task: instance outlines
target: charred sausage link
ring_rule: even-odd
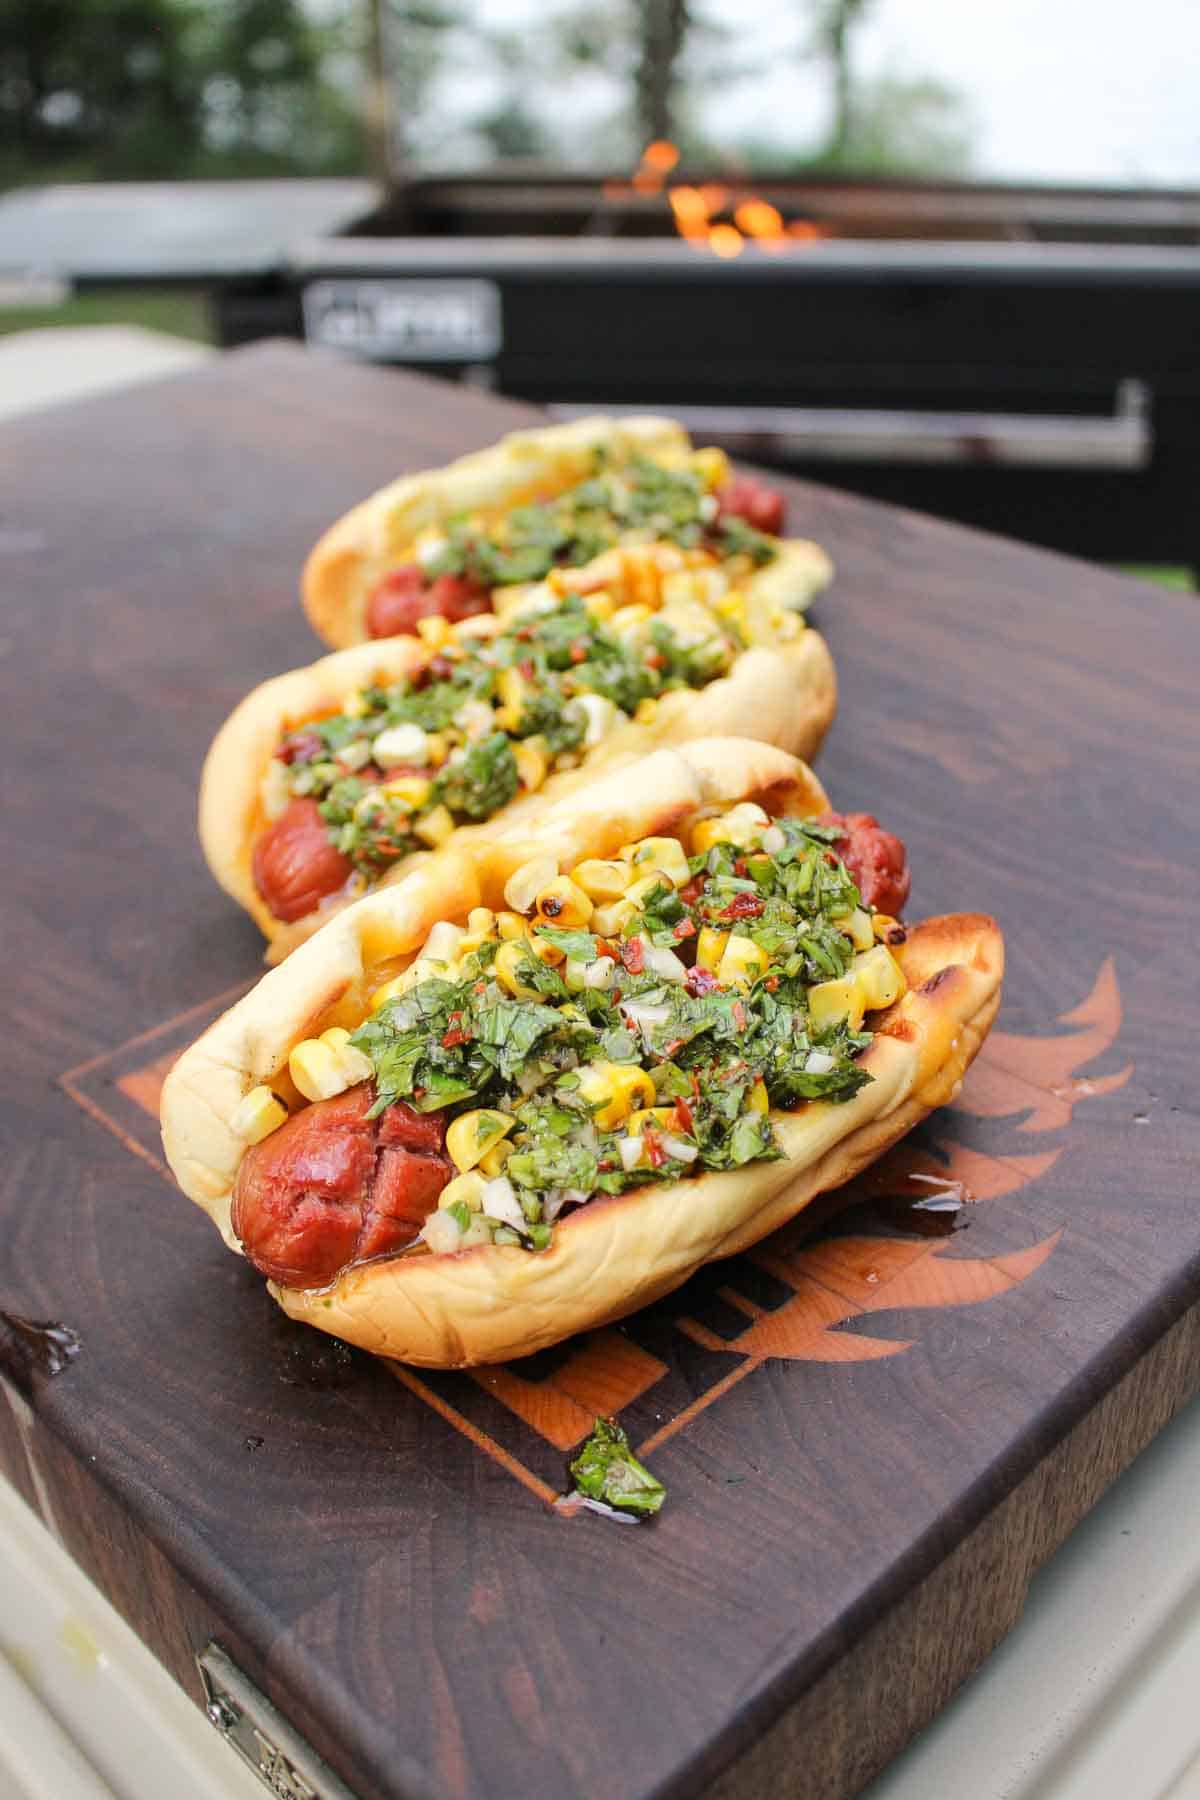
[[[391,571],[378,583],[369,598],[366,619],[369,635],[374,639],[414,632],[420,618],[441,615],[453,623],[491,608],[487,592],[468,580],[448,575],[440,576],[428,584],[425,573],[419,564],[408,564]]]
[[[783,495],[751,475],[737,475],[718,494],[718,523],[723,517],[737,516],[757,530],[777,536],[784,528],[786,507]]]
[[[872,815],[860,813],[846,815],[825,811],[815,823],[838,828],[839,836],[832,847],[845,864],[859,889],[863,904],[889,916],[898,916],[909,896],[911,881],[905,846],[900,839],[882,829]]]
[[[249,1260],[267,1277],[290,1287],[311,1288],[329,1285],[347,1266],[376,1256],[398,1252],[412,1245],[453,1171],[442,1151],[444,1131],[439,1117],[420,1115],[398,1102],[376,1120],[367,1116],[375,1097],[372,1084],[364,1083],[335,1098],[306,1106],[269,1136],[247,1150],[237,1175],[231,1221]]]
[[[341,889],[352,873],[352,863],[334,846],[316,801],[308,797],[293,799],[281,816],[272,823],[254,844],[251,872],[255,887],[271,914],[285,922],[293,922],[314,909],[323,898]]]

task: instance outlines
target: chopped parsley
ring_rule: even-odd
[[[592,1433],[568,1467],[576,1489],[584,1497],[644,1518],[652,1516],[659,1511],[666,1497],[666,1489],[634,1455],[625,1432],[614,1419],[597,1419]]]

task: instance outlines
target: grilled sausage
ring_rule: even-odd
[[[845,863],[859,889],[863,905],[894,917],[898,916],[909,896],[911,881],[905,846],[900,839],[882,829],[873,815],[858,813],[846,815],[827,811],[820,815],[817,823],[838,828],[840,835],[832,847]]]
[[[272,915],[289,923],[312,911],[322,899],[340,889],[352,874],[352,865],[333,843],[316,801],[308,797],[292,799],[284,812],[261,835],[253,848],[252,875],[256,889]]]
[[[424,570],[417,564],[410,564],[391,571],[377,584],[368,601],[367,628],[372,639],[414,632],[420,618],[441,615],[453,623],[490,609],[487,593],[470,581],[450,575],[440,576],[427,585]]]

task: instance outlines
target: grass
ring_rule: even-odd
[[[14,332],[51,327],[82,327],[111,324],[134,325],[205,343],[213,342],[213,332],[207,304],[203,294],[178,290],[130,288],[76,295],[58,306],[0,307],[0,336]]]
[[[1144,565],[1133,565],[1120,568],[1121,573],[1177,591],[1197,592],[1196,572],[1187,567]]]

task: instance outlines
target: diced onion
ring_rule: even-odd
[[[449,1211],[437,1210],[428,1217],[421,1231],[420,1235],[434,1254],[446,1254],[454,1252],[460,1247],[463,1235],[456,1220]]]
[[[465,935],[463,928],[445,920],[436,923],[431,929],[428,937],[420,953],[421,959],[438,962],[449,962],[456,954],[459,944]]]
[[[761,849],[769,855],[776,855],[784,849],[786,842],[786,838],[782,829],[777,825],[772,825],[763,832],[761,839]]]
[[[679,1137],[669,1134],[663,1134],[660,1139],[661,1146],[669,1157],[689,1164],[696,1159],[699,1154],[698,1147]]]
[[[624,1017],[636,1027],[647,1033],[655,1026],[666,1022],[672,1016],[669,1005],[635,1001],[621,1003],[621,1010]]]
[[[623,1170],[628,1172],[634,1169],[642,1160],[644,1149],[644,1138],[640,1135],[622,1137],[617,1147]]]
[[[484,1215],[514,1228],[524,1233],[527,1229],[527,1222],[514,1188],[508,1177],[500,1176],[486,1184],[481,1196],[481,1208]]]
[[[804,1066],[805,1072],[816,1075],[827,1073],[835,1067],[836,1059],[832,1054],[819,1050],[812,1050],[807,1055]]]
[[[686,980],[687,970],[682,961],[669,948],[653,946],[647,942],[644,952],[644,966],[647,971],[656,975],[661,979],[675,983],[682,983]]]
[[[407,722],[388,728],[375,737],[371,746],[371,752],[375,761],[383,768],[401,764],[416,763],[422,764],[427,761],[429,753],[428,735],[418,724]]]
[[[607,735],[617,716],[618,709],[613,701],[602,695],[591,693],[585,693],[575,697],[573,704],[586,714],[587,724],[583,742],[588,747],[596,745]]]

